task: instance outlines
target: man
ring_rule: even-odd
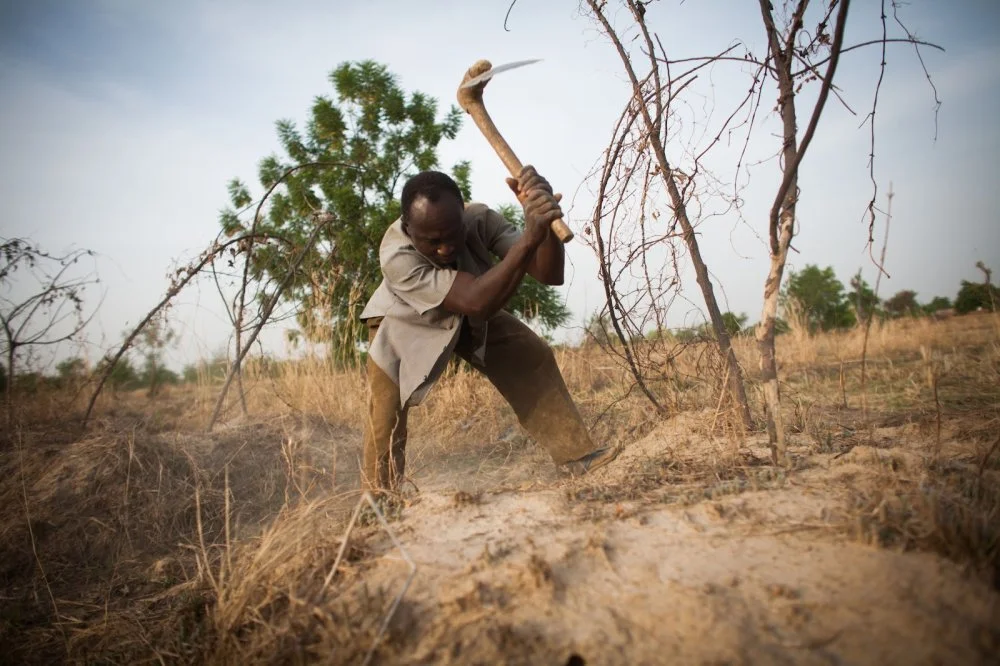
[[[555,463],[578,475],[608,463],[617,455],[616,449],[595,447],[567,390],[550,347],[525,325],[502,309],[527,273],[549,286],[564,283],[564,249],[549,225],[563,214],[549,184],[529,165],[515,178],[506,180],[524,208],[525,228],[523,234],[496,212],[479,203],[466,206],[456,182],[436,170],[419,173],[405,184],[401,196],[402,215],[385,233],[379,250],[383,279],[360,317],[368,324],[370,345],[368,362],[369,408],[365,425],[362,482],[366,489],[396,491],[404,478],[408,408],[420,403],[455,354],[465,360],[487,377],[513,408],[522,426],[549,452]]]

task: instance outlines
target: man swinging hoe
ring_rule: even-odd
[[[550,347],[528,327],[503,309],[527,273],[546,285],[561,285],[564,280],[564,248],[559,236],[572,237],[561,220],[562,211],[549,183],[531,166],[521,166],[507,146],[510,159],[504,160],[514,176],[506,181],[524,209],[524,232],[483,204],[466,203],[457,184],[447,175],[433,170],[420,173],[407,180],[401,194],[401,216],[384,234],[379,251],[383,279],[360,317],[368,325],[370,342],[367,369],[369,396],[364,428],[362,486],[372,490],[397,490],[404,478],[408,410],[422,401],[454,354],[468,362],[494,385],[513,408],[522,427],[549,452],[555,464],[578,476],[614,460],[618,450],[595,446],[566,387]],[[482,60],[467,72],[458,99],[482,129],[482,90],[491,75],[489,63]]]

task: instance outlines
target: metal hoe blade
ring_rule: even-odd
[[[540,62],[541,59],[529,59],[527,60],[516,61],[493,67],[489,70],[471,79],[462,85],[461,88],[468,88],[490,80],[495,75],[505,71]]]

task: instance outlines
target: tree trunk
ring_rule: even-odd
[[[8,347],[7,360],[7,372],[8,374],[5,395],[7,423],[9,432],[13,432],[14,422],[14,402],[13,397],[15,373],[15,346],[11,340]]]
[[[652,118],[641,87],[627,52],[602,11],[604,3],[597,0],[588,0],[588,4],[615,45],[631,82],[636,103],[641,113],[649,142],[660,170],[660,175],[667,188],[674,214],[684,233],[684,240],[689,250],[696,273],[696,279],[702,293],[720,352],[728,367],[729,386],[734,401],[738,406],[741,422],[747,430],[752,429],[753,423],[745,390],[742,370],[737,360],[716,299],[713,286],[692,225],[688,217],[684,199],[676,184],[674,173],[666,156],[657,121]],[[628,4],[646,42],[647,53],[651,61],[652,73],[656,86],[653,103],[657,106],[657,119],[664,117],[662,102],[659,96],[661,89],[654,46],[643,19],[645,8],[633,0],[629,0]]]
[[[829,61],[819,94],[802,141],[798,141],[795,100],[796,90],[792,73],[797,35],[803,27],[802,20],[808,1],[799,0],[793,12],[789,32],[783,44],[773,19],[773,4],[768,0],[759,0],[762,18],[768,38],[768,48],[774,64],[779,91],[778,104],[783,127],[782,167],[783,177],[770,212],[768,224],[769,231],[770,267],[764,290],[764,306],[757,332],[765,407],[765,416],[773,464],[785,464],[787,460],[785,435],[781,412],[775,348],[775,326],[779,292],[788,251],[793,234],[798,196],[797,177],[799,167],[813,136],[830,90],[841,52],[850,0],[840,0]]]
[[[696,279],[705,301],[720,352],[728,367],[727,373],[730,392],[739,410],[739,415],[744,428],[748,430],[753,429],[753,422],[746,394],[742,369],[739,364],[714,293],[714,288],[709,276],[707,266],[702,258],[694,230],[688,218],[684,201],[672,178],[667,178],[667,185],[677,218],[683,229],[685,242],[689,250],[696,273]],[[661,144],[657,140],[654,144],[659,162],[662,154],[661,169],[666,161]]]
[[[780,404],[780,395],[777,372],[775,338],[775,328],[778,306],[779,292],[794,224],[794,203],[783,211],[778,240],[778,253],[772,252],[770,258],[770,269],[765,283],[763,308],[760,322],[756,331],[756,338],[760,355],[760,367],[765,407],[765,419],[773,464],[784,464],[786,460],[786,442]]]

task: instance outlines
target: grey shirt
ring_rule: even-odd
[[[458,253],[457,268],[442,267],[418,252],[402,229],[401,219],[394,222],[385,233],[380,246],[379,255],[383,279],[361,314],[362,320],[379,317],[383,319],[369,349],[370,358],[399,386],[401,403],[406,406],[419,404],[444,370],[458,340],[464,316],[444,310],[441,304],[451,288],[459,271],[480,276],[493,265],[493,257],[504,258],[521,233],[503,217],[483,204],[472,203],[466,206],[463,216],[467,231],[465,246]],[[469,317],[467,323],[477,346],[476,356],[482,363],[486,337],[486,322]]]

